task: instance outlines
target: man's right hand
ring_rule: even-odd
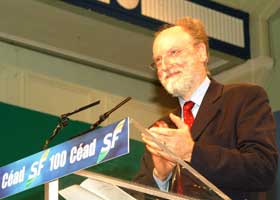
[[[160,156],[159,156],[152,154],[152,156],[153,162],[155,167],[153,172],[154,174],[159,180],[164,181],[165,181],[168,176],[172,171],[176,164],[175,163],[165,159]]]
[[[176,165],[177,164],[165,158],[160,154],[158,152],[155,147],[156,146],[158,146],[148,138],[143,134],[142,133],[142,138],[143,140],[146,144],[146,148],[150,151],[154,165],[154,174],[159,180],[164,181],[172,171],[173,169]],[[168,125],[163,121],[157,121],[154,125],[153,127],[166,128],[168,128]]]

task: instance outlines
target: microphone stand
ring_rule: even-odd
[[[43,146],[43,150],[47,149],[48,145],[54,138],[59,132],[61,129],[68,125],[69,118],[68,117],[72,115],[82,111],[91,107],[99,104],[100,102],[100,100],[97,101],[92,103],[77,109],[72,112],[67,113],[60,116],[59,121],[57,125],[48,139],[46,140],[44,145]]]
[[[91,129],[93,129],[93,130],[97,128],[98,124],[99,125],[109,117],[111,113],[112,113],[123,105],[127,102],[133,98],[130,97],[128,97],[125,99],[113,108],[110,110],[106,112],[102,115],[100,115],[99,120],[93,124],[91,125]]]
[[[92,124],[90,129],[75,136],[69,139],[72,139],[78,137],[87,133],[90,131],[95,130],[98,126],[99,125],[109,117],[111,113],[112,113],[123,105],[127,102],[133,98],[129,97],[128,97],[122,101],[110,110],[99,116],[99,120]]]

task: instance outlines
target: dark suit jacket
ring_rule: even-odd
[[[267,96],[264,90],[259,86],[247,84],[242,84],[222,85],[211,79],[211,83],[203,100],[191,130],[192,136],[195,142],[192,157],[190,164],[194,168],[233,199],[243,199],[248,198],[249,192],[264,191],[270,188],[274,181],[276,173],[278,156],[276,142],[276,129],[275,124]],[[152,186],[157,186],[152,176],[153,164],[150,153],[146,151],[142,159],[141,168],[134,181]],[[190,193],[190,185],[194,185],[188,176],[186,170],[182,170],[185,195]],[[162,119],[167,122],[171,128],[175,126],[171,121],[166,117]],[[180,112],[178,107],[176,114]]]

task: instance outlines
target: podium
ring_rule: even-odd
[[[78,177],[84,177],[73,184],[65,185],[59,189],[58,193],[63,196],[67,200],[73,200],[77,197],[81,197],[85,200],[90,199],[104,200],[111,199],[109,200],[120,199],[126,200],[143,199],[164,199],[181,200],[185,199],[194,200],[204,199],[211,200],[230,199],[212,184],[206,185],[201,175],[189,166],[186,166],[189,171],[191,179],[195,179],[196,185],[197,183],[195,192],[193,191],[186,195],[179,195],[175,193],[161,191],[156,187],[151,187],[146,185],[142,185],[133,181],[132,182],[133,177],[138,170],[136,168],[140,166],[140,162],[144,147],[144,144],[136,141],[130,140],[130,153],[116,159],[87,169],[74,172],[74,175]],[[131,119],[133,125],[141,132],[145,131],[138,122],[134,123]],[[92,185],[88,183],[92,181]],[[101,189],[99,188],[108,188],[106,189]],[[56,192],[56,186],[54,190]],[[56,199],[48,199],[52,200]]]
[[[82,179],[74,183],[64,185],[65,187],[59,188],[58,192],[55,188],[50,187],[48,193],[53,194],[55,193],[56,199],[60,196],[65,197],[62,199],[71,200],[80,199],[87,200],[91,199],[102,200],[116,200],[120,199],[125,200],[142,200],[146,199],[153,200],[159,199],[182,200],[219,200],[223,199],[213,191],[201,187],[200,193],[192,193],[185,195],[179,195],[175,193],[161,191],[157,188],[144,185],[130,181],[124,180],[114,177],[94,172],[90,170],[83,170],[75,172],[74,174]],[[60,179],[54,183],[58,186]],[[92,180],[94,184],[87,183]],[[51,198],[46,199],[47,200],[56,200]],[[103,190],[99,191],[101,187]]]
[[[139,169],[141,157],[145,146],[140,142],[134,141],[129,139],[129,119],[126,118],[103,128],[88,131],[86,134],[14,162],[0,168],[0,180],[1,184],[0,191],[0,199],[30,189],[39,185],[45,184],[45,200],[51,200],[66,199],[73,200],[77,194],[78,199],[106,199],[119,200],[121,194],[121,199],[185,199],[194,200],[205,199],[210,200],[231,199],[227,196],[188,165],[185,166],[190,175],[190,179],[195,179],[196,185],[196,192],[190,191],[190,193],[184,196],[173,193],[160,191],[157,187],[151,187],[139,184],[132,181],[134,176]],[[145,132],[139,123],[134,123],[139,131]]]

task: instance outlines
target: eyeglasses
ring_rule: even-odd
[[[157,57],[154,61],[154,62],[150,64],[150,68],[155,71],[157,71],[160,67],[166,58],[168,60],[176,58],[180,56],[183,52],[184,51],[190,48],[177,49],[171,48],[173,49],[170,49],[167,53],[162,56]]]

